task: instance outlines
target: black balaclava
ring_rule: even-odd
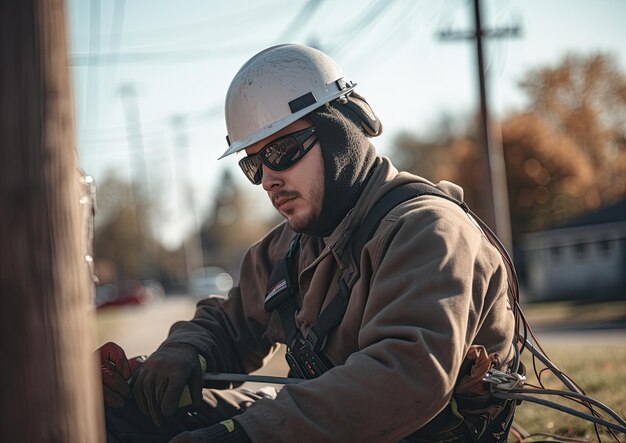
[[[326,104],[306,116],[316,127],[324,163],[324,176],[325,184],[321,213],[311,226],[304,233],[311,236],[322,237],[329,236],[336,227],[356,203],[369,177],[376,158],[376,153],[375,149],[361,128],[361,122],[353,115],[347,115],[340,111],[335,104]]]

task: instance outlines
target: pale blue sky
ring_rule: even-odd
[[[387,153],[395,135],[405,129],[425,134],[443,112],[456,114],[473,112],[478,102],[474,44],[470,41],[441,42],[436,34],[444,29],[463,30],[472,29],[472,2],[467,0],[328,0],[315,2],[288,0],[246,1],[154,0],[68,0],[72,70],[76,103],[77,140],[81,165],[100,182],[111,168],[124,177],[130,177],[132,169],[128,147],[121,90],[123,85],[133,85],[136,90],[150,190],[165,208],[155,229],[165,243],[174,247],[192,224],[189,214],[180,212],[185,179],[190,184],[200,212],[210,210],[211,194],[223,168],[231,168],[242,185],[252,189],[237,167],[235,155],[217,162],[217,157],[225,150],[224,95],[233,75],[246,60],[260,50],[277,43],[313,43],[336,60],[358,85],[357,90],[367,98],[385,125],[385,132],[375,143],[381,153]],[[524,104],[516,83],[529,68],[555,63],[568,52],[590,53],[598,50],[614,54],[620,66],[626,71],[626,0],[483,0],[485,28],[521,26],[522,37],[486,41],[486,58],[491,88],[492,111],[506,113]],[[181,150],[176,148],[172,120],[175,115],[185,116],[190,162],[183,179],[176,177],[175,161]],[[255,198],[264,199],[258,187],[250,194]]]

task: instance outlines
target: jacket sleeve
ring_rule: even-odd
[[[283,224],[277,227],[262,240],[251,247],[245,254],[240,270],[240,282],[230,291],[226,300],[219,298],[207,298],[199,302],[193,319],[189,321],[179,321],[172,326],[166,342],[186,343],[195,347],[207,360],[207,370],[221,372],[249,373],[261,367],[266,356],[277,346],[265,336],[269,317],[263,305],[267,279],[274,263],[286,253],[288,242],[293,233]]]
[[[466,215],[448,202],[417,199],[404,207],[405,214],[397,217],[387,216],[361,256],[362,275],[358,283],[363,291],[369,290],[358,339],[359,350],[348,357],[344,364],[333,368],[319,378],[296,385],[285,386],[274,401],[258,401],[237,419],[255,442],[276,441],[322,442],[326,441],[395,442],[429,422],[449,402],[459,368],[480,323],[480,312],[485,308],[484,294],[493,291],[491,277],[501,264],[494,254],[484,252],[485,245],[479,231],[469,221]],[[500,278],[495,283],[498,287],[495,292],[505,292],[505,281]]]

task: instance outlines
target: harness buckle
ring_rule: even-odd
[[[315,352],[310,342],[299,337],[291,348],[287,350],[285,357],[292,371],[298,376],[305,379],[313,379],[318,377],[329,370],[327,366]]]
[[[498,390],[510,391],[511,390],[523,386],[526,380],[525,375],[514,373],[509,374],[495,369],[489,369],[481,381],[489,385],[491,391]]]

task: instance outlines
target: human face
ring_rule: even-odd
[[[322,202],[324,191],[324,168],[320,145],[316,143],[302,158],[290,168],[280,171],[275,171],[262,164],[262,174],[261,185],[268,195],[273,205],[282,216],[286,218],[289,225],[294,231],[299,232],[307,230],[317,218],[321,211]],[[300,119],[269,137],[258,142],[245,149],[248,156],[255,154],[272,141],[291,133],[310,127],[312,123],[306,119]]]

